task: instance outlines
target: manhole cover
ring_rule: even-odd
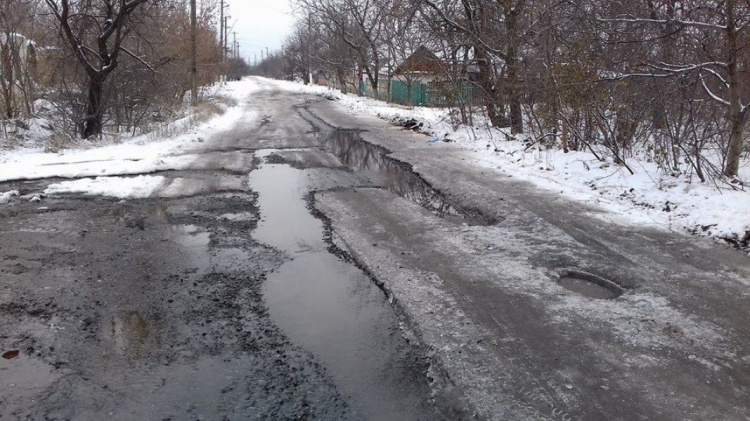
[[[624,293],[624,289],[617,284],[611,281],[595,275],[586,272],[570,270],[567,270],[560,273],[558,282],[563,288],[587,297],[599,299],[613,299],[619,297]]]

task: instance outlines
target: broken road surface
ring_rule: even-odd
[[[121,176],[122,187],[144,181],[136,177],[162,177],[139,197],[114,198],[92,193],[92,183],[65,184],[67,180],[43,178],[5,182],[0,191],[18,190],[23,197],[57,187],[42,203],[19,201],[0,207],[0,410],[3,419],[453,419],[712,419],[747,420],[750,415],[750,264],[740,252],[712,243],[648,227],[623,226],[601,209],[563,199],[471,164],[461,151],[375,120],[350,117],[329,100],[284,89],[269,80],[249,79],[259,86],[246,106],[259,114],[180,150],[178,169],[160,168],[159,174]]]

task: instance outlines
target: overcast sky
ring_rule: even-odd
[[[262,50],[264,55],[266,46],[272,52],[280,48],[286,36],[290,33],[294,20],[291,9],[290,0],[225,0],[229,5],[229,27],[230,33],[229,38],[230,46],[233,39],[231,32],[237,32],[237,40],[240,45],[241,55],[252,64],[256,55],[260,62]]]

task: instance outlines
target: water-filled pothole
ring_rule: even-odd
[[[328,137],[323,140],[323,146],[337,157],[343,165],[357,172],[364,174],[376,185],[418,204],[432,212],[440,217],[471,225],[490,225],[497,222],[477,212],[473,212],[462,208],[452,202],[433,188],[417,174],[411,170],[409,165],[388,157],[388,151],[384,148],[373,145],[361,139],[358,131],[338,129],[332,131]]]
[[[587,297],[599,299],[613,299],[622,295],[625,291],[621,286],[614,282],[593,274],[581,271],[573,270],[560,271],[558,282],[563,288]]]

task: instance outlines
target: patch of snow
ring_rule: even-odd
[[[48,195],[71,193],[89,195],[103,195],[123,199],[132,198],[136,199],[150,197],[160,190],[165,185],[165,177],[161,176],[142,176],[129,178],[123,177],[98,177],[94,179],[89,178],[52,184],[43,192]]]
[[[3,192],[5,193],[0,193],[0,204],[5,204],[9,203],[12,199],[19,196],[19,192],[16,190],[11,190],[13,191]]]
[[[246,123],[257,118],[257,111],[245,107],[252,93],[260,89],[258,84],[250,80],[232,82],[215,89],[212,95],[228,97],[237,103],[221,114],[179,136],[174,136],[166,132],[162,138],[153,133],[130,138],[119,144],[98,145],[94,143],[56,153],[43,152],[37,149],[24,149],[3,153],[0,157],[0,182],[5,181],[56,177],[69,178],[145,174],[157,171],[186,169],[201,156],[196,149],[205,149],[208,145],[195,146],[241,122]],[[46,131],[49,123],[43,120],[33,121],[30,130]],[[189,127],[189,117],[172,123],[173,129],[178,130],[181,126]]]
[[[667,175],[647,155],[646,151],[637,151],[626,160],[636,173],[631,175],[625,168],[609,159],[600,162],[591,151],[543,150],[511,136],[507,130],[491,128],[481,117],[475,117],[475,126],[453,126],[449,109],[401,106],[354,95],[345,95],[322,86],[305,86],[292,82],[272,81],[276,88],[339,99],[340,109],[352,115],[375,117],[427,134],[424,147],[459,148],[468,152],[468,161],[480,167],[503,173],[510,177],[531,182],[541,188],[577,201],[595,205],[610,212],[605,214],[597,213],[597,217],[621,223],[658,226],[662,228],[719,238],[741,238],[750,232],[750,189],[702,182],[688,168],[679,176]],[[750,182],[750,159],[743,159],[738,179]]]

